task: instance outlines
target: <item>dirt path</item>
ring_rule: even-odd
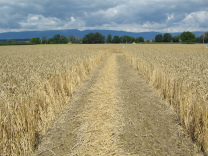
[[[36,153],[36,155],[58,155],[83,156],[100,155],[104,156],[117,155],[187,155],[201,155],[197,148],[184,133],[176,117],[165,102],[161,100],[154,89],[145,82],[142,78],[131,66],[125,59],[122,54],[112,54],[105,59],[93,73],[91,77],[75,94],[69,106],[51,127],[42,140]]]

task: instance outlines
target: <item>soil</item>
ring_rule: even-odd
[[[166,102],[160,98],[155,89],[144,80],[125,58],[122,54],[117,53],[113,53],[108,55],[92,73],[88,80],[75,92],[73,97],[68,106],[58,119],[54,123],[40,141],[40,143],[34,155],[43,156],[51,155],[66,156],[89,156],[93,155],[108,156],[114,155],[117,156],[124,156],[129,155],[133,156],[144,155],[179,155],[183,156],[198,155],[203,155],[200,150],[185,132],[181,126],[177,117],[174,112]]]

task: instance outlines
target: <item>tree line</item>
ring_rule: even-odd
[[[97,32],[95,34],[93,33],[89,33],[89,34],[84,36],[82,42],[83,43],[87,44],[106,43],[131,43],[136,42],[134,43],[150,42],[150,40],[146,40],[142,37],[134,38],[135,37],[125,35],[120,37],[116,35],[113,38],[111,34],[110,33],[107,37],[105,41],[105,36]],[[191,33],[193,32],[186,31],[188,32],[184,32],[177,36],[174,36],[174,37],[169,33],[165,33],[164,35],[160,34],[156,35],[152,42],[175,42],[192,43],[207,43],[208,41],[208,32],[206,32],[202,33],[200,37],[196,38],[195,34]]]
[[[143,42],[145,41],[143,37],[133,38],[135,37],[125,35],[120,37],[115,35],[113,38],[111,34],[110,33],[107,37],[107,38],[100,33],[98,32],[94,33],[90,33],[86,35],[81,39],[80,37],[74,35],[70,35],[68,39],[65,35],[61,35],[57,34],[53,36],[53,38],[46,39],[48,38],[45,36],[42,37],[42,39],[38,38],[32,38],[30,41],[30,43],[37,44],[65,44],[70,42],[73,43],[93,44],[102,43],[134,43],[132,42],[138,43]]]
[[[47,37],[46,36],[42,36],[42,39],[38,38],[33,38],[29,41],[32,43],[39,44],[65,44],[70,42],[73,43],[81,43],[82,41],[83,40],[79,37],[74,35],[70,35],[68,38],[64,35],[57,34],[55,35],[51,38],[47,39]]]
[[[184,32],[180,35],[172,37],[173,36],[169,33],[165,33],[164,35],[160,34],[156,35],[155,38],[155,42],[180,42],[180,40],[184,43],[207,43],[208,41],[208,32],[206,32],[202,33],[200,37],[196,38],[195,34],[191,33],[193,32],[186,31],[188,32]]]
[[[34,44],[66,44],[70,42],[80,44],[80,43],[87,44],[109,43],[138,43],[149,42],[151,41],[150,40],[146,40],[142,37],[139,37],[135,38],[131,36],[126,35],[122,36],[117,36],[119,35],[112,36],[110,33],[107,37],[107,38],[98,32],[94,33],[91,32],[83,37],[82,40],[79,36],[71,35],[68,38],[64,35],[57,34],[53,36],[54,37],[48,39],[46,36],[42,36],[42,38],[33,38],[29,40],[31,41],[20,41],[10,40],[0,42],[0,45],[15,45]],[[197,39],[194,33],[188,31],[184,32],[177,36],[173,36],[169,33],[161,34],[157,34],[153,40],[152,39],[151,42],[175,42],[192,43],[208,43],[208,32],[205,32],[200,35]]]
[[[6,39],[8,40],[4,39],[1,39],[0,41],[0,45],[32,45],[34,44],[29,42],[31,41],[28,39]]]
[[[120,36],[117,35],[113,36],[110,33],[107,37],[107,38],[100,33],[98,32],[95,33],[91,32],[83,37],[82,39],[79,37],[74,35],[70,35],[68,38],[64,35],[61,35],[57,34],[53,36],[53,38],[46,39],[48,38],[45,36],[42,37],[42,39],[38,38],[32,38],[30,41],[30,43],[37,44],[65,44],[70,42],[73,43],[93,44],[104,43],[134,43],[150,42],[150,40],[146,40],[142,37],[134,38],[135,37],[125,35],[120,37]],[[202,33],[200,37],[196,38],[195,34],[192,33],[192,32],[186,31],[188,32],[184,32],[177,36],[173,36],[169,33],[161,34],[156,35],[152,42],[174,42],[193,43],[207,43],[208,41],[208,32],[206,32]]]
[[[135,38],[134,37],[125,35],[120,37],[116,35],[113,38],[111,34],[110,33],[107,37],[107,39],[104,38],[106,37],[101,34],[97,32],[95,33],[89,33],[89,34],[84,36],[82,40],[83,45],[84,44],[88,44],[105,43],[131,43],[136,42],[134,43],[144,42],[144,38],[143,37]]]

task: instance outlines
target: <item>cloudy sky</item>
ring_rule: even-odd
[[[43,30],[66,29],[80,29],[78,30],[95,29],[120,30],[134,32],[147,32],[151,31],[168,32],[198,31],[208,31],[208,0],[0,0],[0,32],[33,30]]]

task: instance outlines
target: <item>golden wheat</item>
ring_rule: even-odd
[[[182,123],[194,140],[201,145],[203,150],[208,154],[208,133],[207,126],[208,110],[207,106],[208,96],[208,85],[207,81],[208,75],[208,50],[202,45],[150,45],[145,45],[81,45],[77,46],[73,45],[58,45],[18,46],[0,47],[0,141],[0,155],[29,155],[34,149],[39,139],[46,131],[51,123],[62,111],[69,102],[76,87],[87,78],[91,71],[103,58],[107,52],[122,52],[125,56],[132,64],[160,93],[175,109]]]
[[[158,89],[162,97],[166,99],[175,109],[183,125],[187,129],[189,134],[193,140],[196,140],[199,145],[201,145],[203,150],[208,154],[208,131],[207,127],[208,111],[208,82],[207,84],[208,76],[208,49],[205,49],[204,45],[138,45],[134,46],[126,46],[125,56],[140,73],[152,84]]]
[[[99,63],[106,53],[106,51],[101,48],[91,49],[84,45],[80,46],[68,45],[52,45],[48,46],[44,45],[40,46],[14,46],[0,47],[0,133],[0,155],[29,155],[33,150],[38,141],[39,137],[45,133],[51,123],[65,107],[68,103],[76,86],[82,82],[89,75],[91,70]]]

